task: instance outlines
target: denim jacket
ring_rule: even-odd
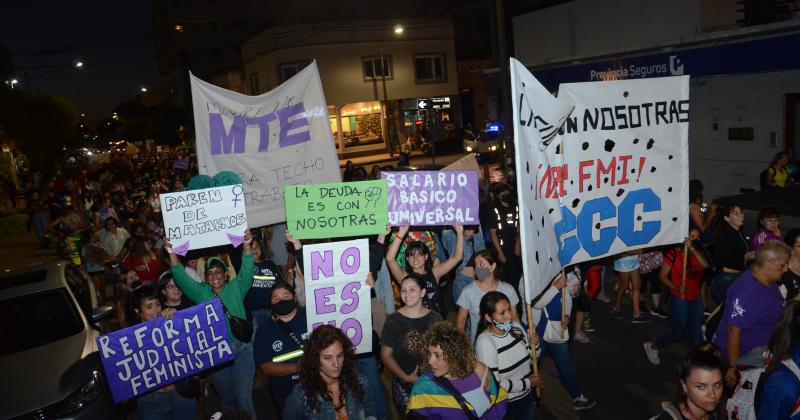
[[[301,384],[296,384],[292,394],[287,398],[283,413],[283,420],[335,420],[336,416],[333,403],[330,399],[317,396],[319,409],[313,413],[308,407],[307,396],[302,388]],[[368,383],[365,377],[359,373],[358,380],[364,392],[363,403],[359,401],[348,391],[345,403],[349,420],[377,420],[377,414],[376,404]]]

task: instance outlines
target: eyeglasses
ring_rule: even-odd
[[[225,272],[220,270],[209,270],[211,271],[206,271],[206,274],[210,276],[220,276],[220,277],[225,275]]]

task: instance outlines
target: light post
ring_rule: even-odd
[[[382,107],[382,119],[384,130],[385,128],[386,141],[389,147],[390,156],[394,156],[394,144],[391,139],[391,135],[388,123],[388,96],[386,84],[386,72],[389,67],[385,62],[384,46],[382,42],[379,46],[381,73],[381,80],[383,96]],[[393,32],[397,36],[404,34],[404,27],[399,24],[394,26]]]

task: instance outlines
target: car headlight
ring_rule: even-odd
[[[498,146],[494,145],[492,146],[491,146],[490,150],[492,151],[496,151],[497,147]]]
[[[64,401],[58,413],[58,417],[74,415],[81,411],[90,404],[102,393],[104,386],[104,379],[102,375],[99,371],[93,371],[91,379],[82,385],[68,397]]]
[[[466,149],[467,152],[472,152],[473,150],[474,149],[470,146],[467,146]]]

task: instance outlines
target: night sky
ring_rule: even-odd
[[[165,79],[158,75],[152,32],[152,22],[149,12],[149,2],[145,0],[92,0],[72,1],[41,0],[34,1],[0,0],[0,40],[12,56],[20,89],[25,89],[26,80],[31,91],[44,91],[64,96],[73,102],[80,113],[86,113],[85,121],[92,130],[97,121],[110,117],[115,106],[126,100],[134,98],[143,85],[152,90],[165,86]],[[84,62],[83,69],[76,69],[73,64],[79,60]]]

